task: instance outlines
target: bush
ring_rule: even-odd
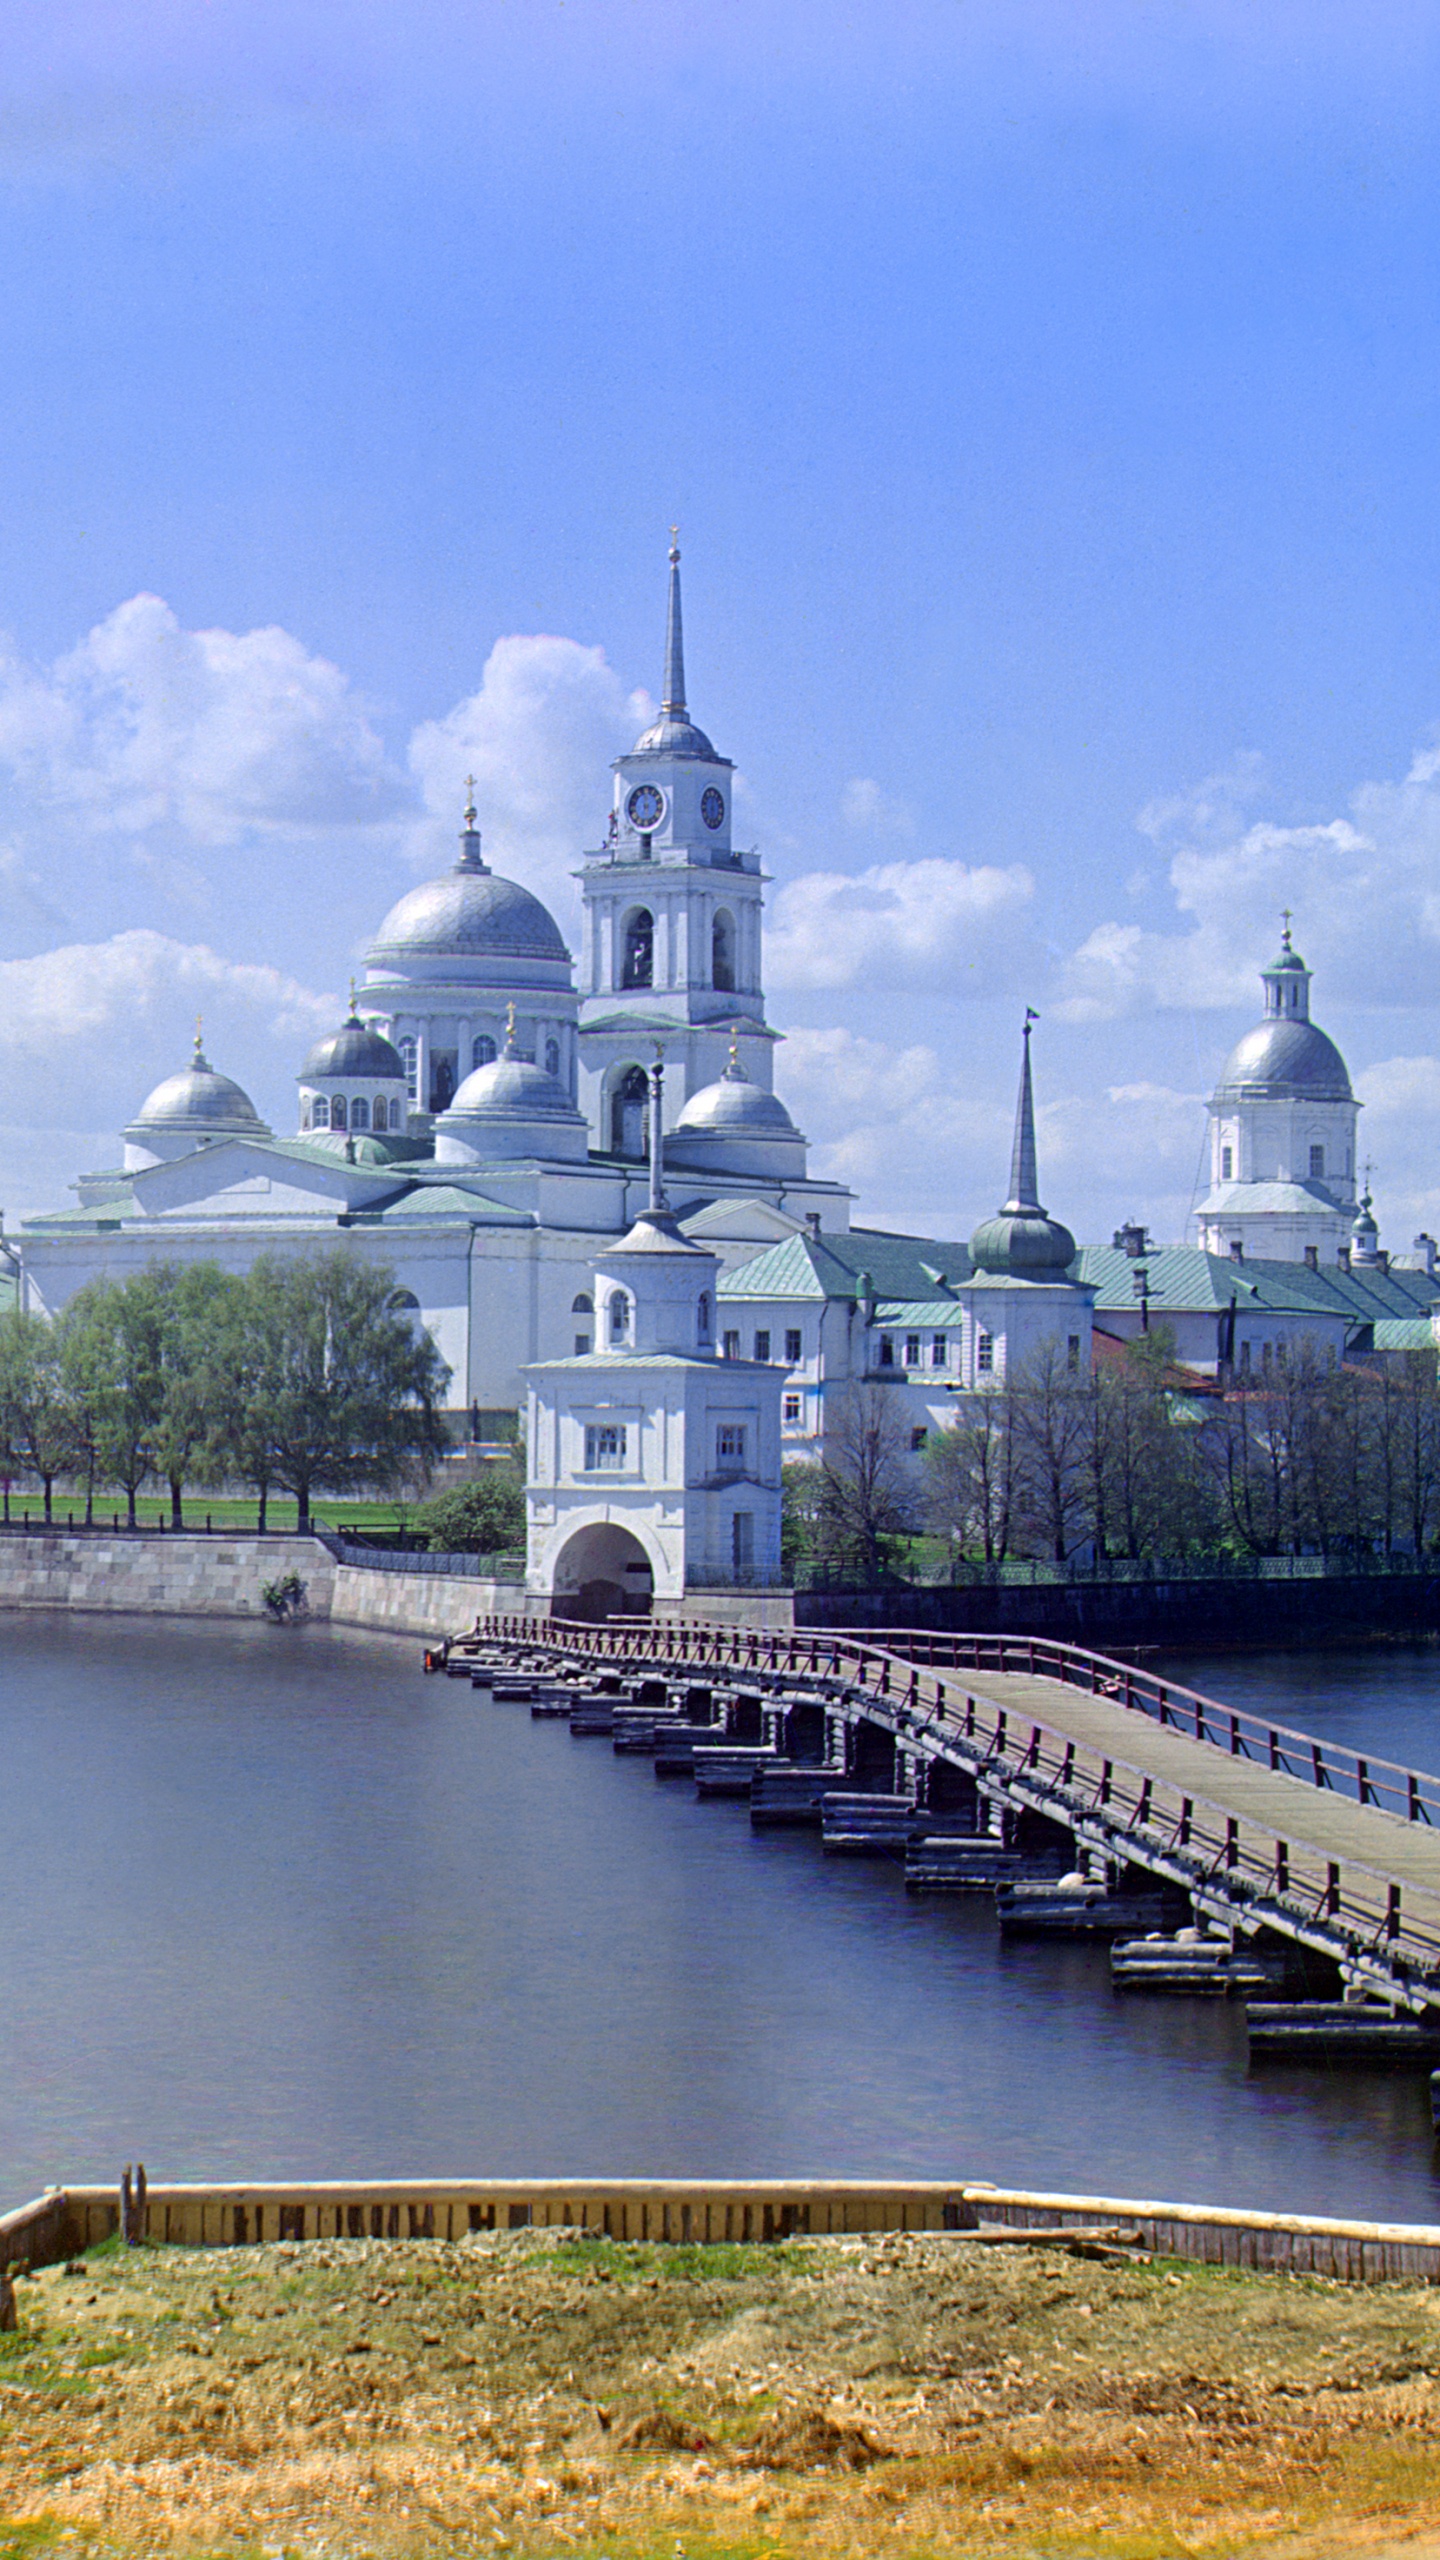
[[[455,1487],[418,1508],[411,1516],[411,1526],[425,1537],[429,1552],[488,1554],[525,1545],[525,1509],[523,1481],[516,1465],[496,1465],[476,1481]]]

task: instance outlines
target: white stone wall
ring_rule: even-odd
[[[288,1536],[52,1532],[0,1535],[0,1610],[46,1609],[216,1617],[263,1617],[262,1586],[295,1570],[306,1584],[311,1615],[329,1617],[336,1567],[330,1552],[318,1541]]]

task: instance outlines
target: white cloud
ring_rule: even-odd
[[[95,1138],[75,1139],[75,1132],[104,1131],[102,1163],[119,1162],[119,1132],[160,1077],[187,1062],[197,1014],[203,1014],[205,1047],[212,1064],[238,1080],[282,1134],[293,1125],[294,1074],[305,1045],[338,1018],[338,998],[311,990],[276,968],[231,963],[204,944],[188,944],[152,930],[137,929],[98,943],[69,945],[38,956],[0,962],[0,1125],[47,1137],[44,1156],[5,1141],[4,1158],[12,1212],[17,1180],[28,1190],[19,1212],[62,1205],[65,1182],[94,1157]]]
[[[1373,1181],[1384,1244],[1392,1250],[1408,1251],[1414,1236],[1421,1231],[1440,1236],[1440,1058],[1425,1054],[1397,1056],[1368,1068],[1354,1078],[1355,1091],[1363,1106],[1359,1135],[1360,1163],[1373,1163]]]
[[[940,988],[949,996],[992,995],[1012,976],[1018,941],[1016,929],[1033,896],[1034,880],[1024,867],[969,866],[957,860],[936,857],[875,865],[857,873],[814,871],[786,882],[776,896],[767,938],[767,981],[780,989],[839,989],[859,982]]]
[[[872,778],[854,778],[847,783],[842,794],[841,813],[846,824],[857,829],[891,835],[909,836],[914,834],[914,816],[908,802],[887,795]]]
[[[573,915],[576,897],[570,876],[583,849],[601,842],[608,817],[607,766],[630,748],[655,709],[646,693],[627,690],[599,647],[586,647],[566,638],[536,635],[502,638],[491,649],[478,689],[442,718],[419,725],[410,741],[410,762],[431,817],[411,831],[410,855],[420,869],[435,870],[452,857],[468,773],[476,776],[476,799],[486,860],[523,881],[553,906]]]
[[[1063,965],[1060,1015],[1074,1021],[1105,1020],[1150,1009],[1254,1007],[1256,966],[1276,947],[1282,908],[1294,911],[1296,943],[1323,979],[1327,1004],[1380,1007],[1431,1003],[1440,944],[1440,750],[1426,749],[1399,783],[1366,783],[1353,794],[1348,812],[1322,823],[1283,826],[1244,814],[1262,779],[1256,759],[1174,800],[1154,803],[1140,815],[1141,830],[1170,851],[1169,882],[1184,928],[1158,931],[1109,919],[1093,928]]]
[[[163,599],[143,593],[120,605],[47,671],[29,669],[8,646],[0,656],[0,772],[8,771],[11,791],[32,809],[82,815],[88,826],[129,835],[173,827],[200,845],[225,845],[253,828],[317,828],[395,816],[407,797],[373,725],[340,670],[276,626],[239,634],[219,629],[187,631]]]

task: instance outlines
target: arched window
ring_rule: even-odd
[[[622,987],[627,988],[650,988],[653,984],[654,942],[654,918],[646,907],[632,912],[625,925],[623,941]]]
[[[609,1329],[612,1342],[623,1341],[629,1321],[629,1301],[625,1292],[618,1289],[612,1293],[609,1306]]]
[[[408,1313],[419,1311],[419,1301],[413,1292],[404,1288],[396,1288],[389,1296],[387,1303],[391,1310]]]
[[[589,1293],[579,1292],[572,1301],[572,1314],[593,1314],[593,1302]]]
[[[372,1108],[372,1129],[378,1133],[386,1133],[389,1125],[389,1117],[386,1099],[382,1096],[376,1096]]]
[[[346,1103],[343,1097],[337,1096],[332,1098],[330,1117],[330,1127],[335,1130],[345,1129],[347,1125]]]
[[[414,1103],[418,1094],[418,1047],[414,1036],[404,1036],[396,1044],[405,1068],[409,1099]]]
[[[558,1079],[560,1072],[560,1047],[557,1039],[551,1038],[546,1042],[545,1055],[545,1071],[553,1078]]]
[[[350,1104],[350,1124],[352,1131],[363,1131],[369,1128],[369,1103],[366,1097],[355,1097]]]
[[[327,1097],[317,1094],[313,1099],[310,1111],[310,1125],[315,1130],[324,1130],[329,1128],[329,1109]]]
[[[711,1336],[712,1322],[710,1292],[702,1291],[698,1299],[697,1316],[697,1336],[700,1342],[708,1342]]]
[[[712,984],[717,990],[733,991],[735,987],[735,920],[723,909],[715,914],[712,925]]]
[[[471,1060],[472,1072],[494,1061],[497,1053],[495,1041],[487,1035],[478,1035],[472,1043]]]
[[[452,1055],[442,1054],[432,1059],[431,1111],[436,1114],[444,1112],[449,1106],[455,1092],[455,1061]]]
[[[636,1066],[626,1071],[615,1087],[612,1098],[611,1150],[618,1156],[639,1159],[645,1155],[648,1082],[644,1069]]]

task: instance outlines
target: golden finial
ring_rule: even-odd
[[[352,974],[349,981],[349,1016],[355,1019],[357,1011],[357,983],[355,978]]]
[[[732,1075],[739,1075],[738,1038],[738,1025],[732,1025],[730,1040],[728,1068]]]
[[[196,1063],[200,1062],[203,1052],[203,1017],[197,1013],[194,1037],[194,1055]]]
[[[1287,907],[1282,912],[1282,948],[1288,953],[1291,948],[1292,911]]]
[[[506,1055],[514,1054],[516,1039],[516,1008],[512,999],[507,1006],[507,1022]]]
[[[680,556],[679,549],[679,530],[678,525],[672,524],[670,531],[671,540],[669,557],[672,563],[677,562]]]
[[[467,829],[473,829],[476,823],[477,815],[474,797],[476,787],[476,777],[472,774],[465,776],[467,798],[464,817]]]

